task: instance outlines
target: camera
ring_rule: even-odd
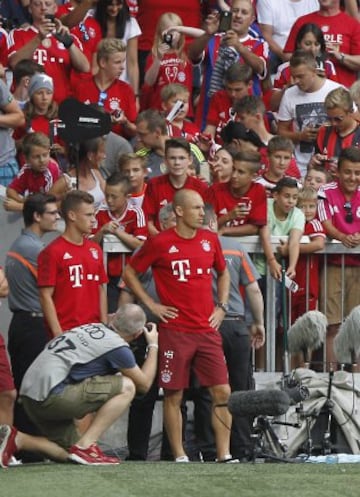
[[[170,46],[171,47],[173,39],[173,35],[170,33],[165,33],[163,36],[163,43],[164,43]]]
[[[150,323],[146,323],[144,327],[144,331],[149,332],[153,331],[152,330],[152,325]]]
[[[220,14],[220,20],[219,25],[218,32],[225,32],[231,29],[232,17],[232,16],[231,12],[227,11],[222,11]]]

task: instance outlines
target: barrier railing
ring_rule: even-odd
[[[276,282],[268,272],[267,277],[266,294],[265,325],[267,338],[266,341],[266,371],[271,372],[276,372],[276,317]],[[327,277],[327,259],[329,255],[337,254],[342,256],[342,288],[344,288],[344,256],[350,254],[356,254],[360,257],[360,246],[352,249],[347,249],[344,245],[337,241],[327,241],[323,250],[316,252],[316,254],[323,254],[324,258],[324,280],[326,283]],[[105,235],[104,240],[103,247],[105,263],[106,263],[108,253],[120,253],[125,254],[131,252],[122,242],[112,235]],[[263,254],[263,250],[258,236],[249,236],[247,237],[234,237],[250,255],[255,254]],[[280,240],[286,240],[287,237],[272,236],[271,243],[275,253]],[[309,243],[309,237],[303,236],[300,243]],[[342,318],[344,318],[344,307],[342,298],[341,308],[342,310]],[[311,277],[310,271],[307,268],[307,276],[308,282]],[[326,292],[323,292],[323,298],[326,303]],[[326,357],[324,357],[324,364],[326,361]],[[289,326],[292,321],[289,319]],[[359,305],[360,303],[360,294],[359,296]]]

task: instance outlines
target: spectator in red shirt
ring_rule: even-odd
[[[165,113],[165,115],[167,122],[168,135],[172,137],[182,137],[189,141],[194,142],[194,137],[200,133],[199,128],[192,122],[186,118],[188,112],[190,101],[190,93],[186,86],[178,83],[170,83],[161,89],[161,96],[162,108]],[[181,102],[183,107],[174,115],[174,117],[168,118],[177,102]]]
[[[231,120],[236,120],[236,114],[234,107],[237,101],[252,93],[252,80],[253,74],[251,68],[245,64],[234,64],[224,73],[224,85],[225,89],[218,90],[211,98],[210,104],[205,127],[204,133],[209,133],[216,142],[221,144],[222,140],[220,134],[224,126]]]
[[[188,175],[188,168],[192,161],[190,144],[183,138],[169,138],[165,143],[165,164],[168,170],[168,173],[153,178],[149,180],[144,199],[143,208],[148,220],[148,228],[151,235],[159,234],[160,230],[160,226],[158,216],[160,210],[163,205],[172,201],[176,192],[184,188],[197,191],[203,197],[208,187],[205,182],[195,177]]]
[[[359,22],[340,10],[340,0],[319,0],[320,9],[318,11],[302,16],[294,23],[284,48],[284,53],[292,53],[296,50],[295,41],[298,31],[303,24],[310,23],[317,24],[323,30],[326,45],[327,53],[331,55],[331,59],[334,63],[338,76],[338,81],[346,87],[350,87],[353,82],[357,79],[357,73],[360,68],[360,37]]]
[[[59,103],[71,95],[70,80],[70,73],[72,68],[82,72],[87,72],[91,69],[89,63],[83,52],[80,41],[74,35],[69,36],[69,31],[59,20],[54,18],[57,7],[55,0],[30,0],[29,9],[33,20],[32,24],[12,31],[9,36],[9,64],[12,69],[19,60],[26,58],[32,59],[44,66],[46,73],[52,77],[55,82],[55,91],[54,98]]]
[[[213,205],[216,214],[218,218],[219,231],[222,235],[229,236],[242,236],[255,235],[259,233],[259,229],[267,223],[267,215],[266,192],[264,186],[254,182],[255,178],[260,168],[260,154],[256,152],[238,152],[234,157],[233,172],[230,181],[223,183],[217,183],[211,186],[208,191],[206,200]]]
[[[35,193],[47,193],[60,176],[61,172],[59,166],[54,160],[50,158],[50,141],[48,137],[40,132],[28,134],[23,141],[22,148],[26,162],[17,175],[6,189],[7,197],[4,202],[5,209],[11,211],[22,211],[25,199],[29,195]]]
[[[128,259],[132,251],[141,246],[144,241],[147,237],[147,230],[145,217],[141,208],[133,205],[130,201],[131,184],[129,179],[120,172],[115,172],[106,180],[105,193],[106,205],[96,213],[96,224],[93,230],[94,234],[93,241],[101,244],[106,234],[114,235],[119,240],[130,250],[127,254],[121,253],[109,254],[107,261],[107,273],[109,278],[109,282],[107,287],[108,303],[108,310],[110,313],[117,312],[120,290],[119,286],[124,268],[124,264]]]
[[[125,66],[126,46],[122,41],[115,38],[105,38],[99,44],[97,50],[97,59],[98,71],[85,85],[81,83],[76,86],[74,93],[77,99],[87,104],[96,103],[104,108],[105,111],[111,114],[112,125],[112,131],[120,135],[131,137],[136,133],[136,127],[134,123],[137,115],[135,96],[131,87],[128,83],[119,80]]]

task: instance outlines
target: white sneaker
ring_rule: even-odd
[[[182,455],[184,456],[180,456],[175,459],[175,462],[178,463],[186,463],[190,462],[188,456],[186,455]]]

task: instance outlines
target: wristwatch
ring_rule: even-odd
[[[223,302],[219,302],[215,305],[220,308],[226,313],[228,312],[229,308],[229,307],[228,303]]]

